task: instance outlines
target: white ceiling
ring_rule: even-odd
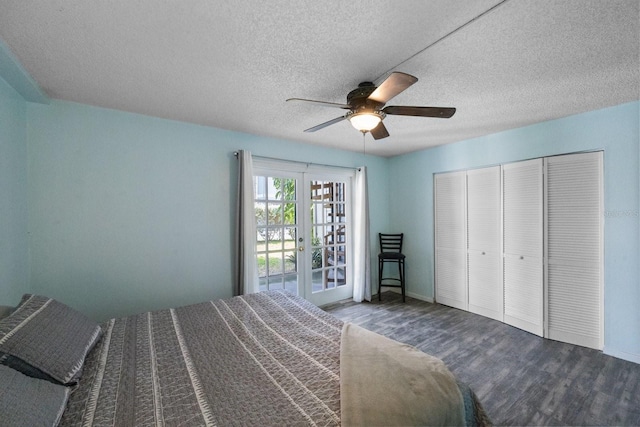
[[[302,133],[305,129],[344,114],[343,110],[286,102],[286,98],[297,97],[345,103],[347,93],[363,81],[379,81],[392,70],[402,71],[419,77],[418,82],[388,103],[394,105],[457,107],[457,113],[451,120],[392,116],[384,120],[391,137],[375,141],[367,134],[366,152],[387,157],[640,99],[640,0],[421,0],[409,1],[379,0],[357,1],[327,0],[232,1],[220,0],[3,0],[0,4],[0,36],[49,97],[233,130],[361,152],[362,136],[345,121],[313,133]]]

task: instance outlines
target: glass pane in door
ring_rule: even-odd
[[[297,240],[300,235],[297,220],[298,211],[296,193],[296,179],[292,178],[267,176],[254,176],[256,202],[254,206],[256,218],[257,236],[257,246],[256,250],[260,291],[276,289],[286,289],[298,294],[298,275]]]
[[[312,293],[319,293],[345,286],[347,282],[347,247],[346,186],[344,182],[313,180],[310,183],[311,213],[310,211],[311,229],[312,259],[311,263]]]

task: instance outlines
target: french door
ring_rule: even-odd
[[[321,305],[351,297],[353,292],[351,257],[351,219],[352,171],[339,173],[331,171],[298,172],[293,166],[271,165],[254,165],[254,186],[257,241],[256,253],[258,266],[259,290],[286,289],[301,296],[317,305]]]

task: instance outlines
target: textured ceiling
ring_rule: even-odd
[[[379,81],[392,70],[402,71],[419,77],[418,82],[388,104],[457,107],[457,113],[451,120],[390,116],[384,120],[391,137],[376,141],[366,135],[366,152],[390,156],[640,99],[640,2],[636,0],[524,0],[338,1],[316,1],[122,0],[100,1],[68,0],[3,0],[0,4],[0,36],[49,97],[245,132],[361,152],[362,136],[345,121],[311,134],[302,130],[344,114],[341,110],[284,101],[288,98],[297,97],[345,103],[347,93],[363,81]]]

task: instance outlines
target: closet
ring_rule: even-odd
[[[472,170],[434,174],[435,238],[435,298],[436,302],[492,318],[543,337],[599,349],[603,348],[603,241],[602,152],[590,152],[534,159]]]

